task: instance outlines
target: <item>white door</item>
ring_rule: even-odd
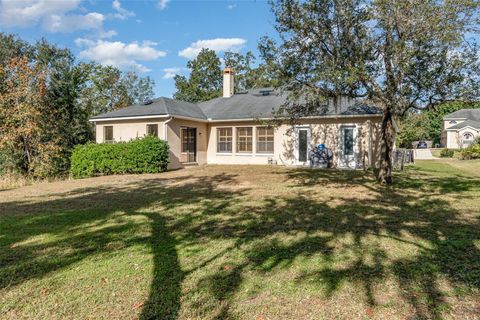
[[[342,126],[340,130],[340,147],[339,166],[343,168],[356,168],[356,148],[357,130],[355,126]]]
[[[299,165],[309,165],[309,156],[311,145],[310,147],[311,140],[310,128],[306,127],[298,127],[296,130],[295,156],[296,164]]]

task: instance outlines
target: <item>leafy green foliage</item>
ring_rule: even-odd
[[[92,116],[102,112],[110,111],[143,101],[145,97],[153,95],[153,82],[149,77],[143,78],[132,72],[124,72],[112,67],[105,67],[92,62],[88,63],[77,63],[74,56],[70,50],[58,47],[43,39],[34,44],[30,44],[12,35],[0,33],[0,164],[2,168],[0,174],[12,173],[33,176],[39,178],[62,175],[68,173],[70,156],[75,145],[84,144],[93,139],[92,125],[87,120]]]
[[[455,152],[454,151],[454,150],[446,148],[445,148],[440,151],[440,157],[445,158],[451,158],[453,157]]]
[[[480,159],[480,140],[476,140],[476,142],[468,147],[460,151],[460,159],[466,160],[479,159]]]
[[[148,136],[143,138],[130,141],[111,144],[89,144],[77,146],[72,153],[70,175],[75,178],[81,178],[103,175],[137,173],[156,173],[166,171],[169,160],[169,148],[167,143],[154,136]]]
[[[191,102],[196,102],[205,101],[221,96],[222,81],[221,62],[214,50],[202,49],[196,58],[187,62],[187,68],[190,69],[190,74],[189,79],[181,75],[176,75],[174,79],[177,91],[174,95],[174,99]]]
[[[412,143],[423,139],[428,140],[430,139],[428,128],[428,124],[429,120],[425,113],[420,114],[411,114],[407,116],[404,120],[399,121],[399,131],[396,138],[398,146],[405,148],[412,148]]]
[[[202,49],[198,56],[187,63],[187,67],[190,71],[190,76],[176,75],[174,79],[177,91],[174,95],[174,99],[191,102],[197,102],[206,101],[221,96],[223,83],[221,65],[221,60],[213,50],[206,49]],[[235,73],[235,81],[234,79],[235,92],[244,91],[253,88],[271,87],[277,84],[272,72],[273,68],[266,63],[261,63],[255,67],[256,57],[249,51],[245,55],[235,52],[226,52],[224,56],[224,62],[225,66],[232,67]]]
[[[142,79],[136,74],[132,72],[122,72],[116,68],[111,66],[104,66],[92,62],[88,63],[82,63],[77,66],[85,77],[80,90],[80,99],[81,103],[88,112],[89,115],[95,115],[123,108],[136,103],[141,103],[145,98],[153,96],[153,91],[154,81],[148,77]]]
[[[270,71],[267,64],[261,63],[255,68],[256,57],[249,51],[244,55],[237,52],[226,52],[224,56],[225,66],[232,67],[235,73],[235,78],[234,82],[235,88],[235,92],[243,91],[254,88],[259,88],[274,87],[277,83]]]

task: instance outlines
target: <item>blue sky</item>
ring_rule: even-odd
[[[266,1],[243,0],[221,1],[127,0],[0,0],[0,31],[16,34],[25,40],[33,42],[43,37],[60,46],[70,48],[80,60],[95,60],[100,63],[114,65],[123,70],[135,70],[154,79],[156,84],[155,90],[156,96],[171,96],[175,89],[173,75],[186,73],[185,67],[188,60],[194,57],[203,46],[216,50],[221,56],[224,51],[231,50],[243,52],[250,50],[257,53],[257,40],[264,35],[276,36],[273,27],[274,18]]]

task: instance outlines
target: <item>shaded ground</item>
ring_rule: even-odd
[[[207,166],[155,175],[119,176],[41,184],[0,192],[0,319],[77,319],[81,318],[142,319],[386,319],[420,319],[425,318],[478,319],[480,312],[480,179],[474,173],[479,162],[424,161],[396,176],[397,185],[389,189],[377,185],[368,173],[353,171],[316,171],[263,166]]]

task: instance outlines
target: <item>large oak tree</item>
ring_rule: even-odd
[[[381,132],[382,143],[379,182],[387,184],[392,183],[392,154],[395,136],[395,117],[401,116],[413,108],[422,108],[448,100],[466,98],[470,99],[478,97],[478,59],[474,34],[477,30],[479,2],[475,0],[373,0],[279,0],[271,2],[276,18],[276,29],[281,37],[278,46],[272,39],[264,38],[260,45],[264,59],[272,61],[278,66],[277,75],[282,86],[291,93],[289,101],[280,111],[296,117],[312,112],[327,99],[334,100],[344,95],[354,98],[365,98],[383,109]],[[298,103],[300,96],[303,103]]]

